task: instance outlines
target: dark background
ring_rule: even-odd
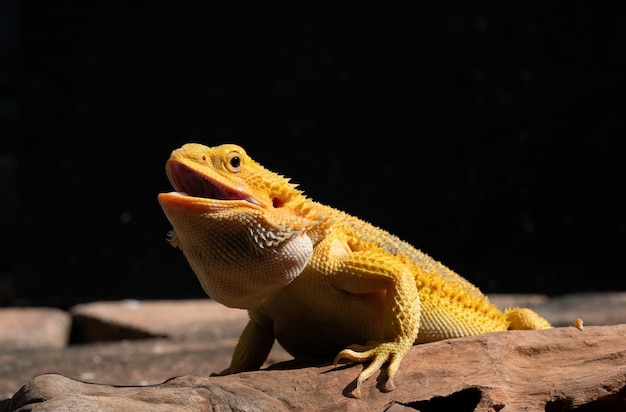
[[[163,168],[170,151],[185,142],[238,143],[265,167],[291,177],[314,199],[349,212],[393,232],[443,262],[488,292],[528,292],[553,294],[626,289],[624,270],[626,223],[624,198],[626,26],[625,15],[588,1],[499,1],[487,2],[435,1],[306,3],[284,2],[65,1],[13,2],[3,5],[0,170],[3,183],[0,252],[0,270],[5,304],[62,305],[97,299],[203,297],[203,293],[180,252],[167,245],[165,236],[170,227],[155,196],[170,189]]]

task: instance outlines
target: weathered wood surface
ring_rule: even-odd
[[[357,365],[345,365],[335,368],[331,365],[309,366],[294,362],[281,363],[270,369],[222,377],[181,376],[153,386],[120,387],[82,382],[59,375],[40,375],[26,384],[12,399],[0,402],[0,411],[44,411],[75,410],[100,412],[111,411],[195,411],[272,410],[276,411],[343,410],[399,411],[404,410],[508,411],[529,410],[563,411],[585,405],[596,410],[626,410],[626,325],[586,327],[581,331],[571,326],[540,331],[519,331],[501,332],[416,346],[406,356],[396,377],[396,390],[386,394],[378,389],[376,377],[363,384],[361,400],[347,396],[361,367]]]

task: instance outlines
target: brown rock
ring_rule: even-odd
[[[70,332],[71,318],[66,312],[52,308],[6,308],[0,310],[0,350],[56,348],[61,348],[67,345]]]
[[[108,302],[81,305],[80,315],[87,318],[96,332],[90,335],[92,339],[83,339],[87,344],[73,344],[61,349],[44,349],[0,350],[0,399],[8,398],[35,376],[46,373],[56,373],[84,381],[128,386],[160,383],[174,376],[185,375],[208,376],[212,373],[221,371],[229,365],[234,348],[247,320],[247,312],[239,310],[229,309],[213,301],[205,299],[192,301]],[[287,360],[292,358],[276,343],[265,365]],[[135,337],[165,335],[165,338],[131,339]],[[93,338],[101,335],[103,342],[93,343]]]
[[[77,305],[69,310],[74,318],[73,340],[81,342],[105,341],[153,337],[186,338],[196,335],[208,335],[222,336],[224,329],[231,330],[235,327],[242,331],[248,320],[247,311],[228,308],[213,301],[206,299],[204,300],[157,301],[146,301],[128,300],[116,302],[97,302]]]
[[[517,306],[528,307],[536,311],[551,322],[553,326],[571,326],[576,318],[583,318],[585,326],[617,325],[626,323],[626,292],[606,292],[604,293],[579,293],[553,297],[548,297],[544,295],[515,295],[495,294],[489,296],[490,301],[502,309]]]
[[[555,325],[571,325],[574,319],[579,318],[583,318],[585,326],[614,325],[626,323],[626,293],[622,292],[613,292],[609,293],[587,293],[571,294],[552,298],[532,307],[543,314]]]
[[[582,332],[572,327],[535,331],[514,331],[494,333],[415,346],[406,357],[396,377],[396,390],[385,394],[376,387],[382,380],[373,378],[364,383],[361,400],[347,397],[362,366],[305,366],[301,363],[287,362],[266,370],[221,377],[204,378],[189,376],[175,378],[158,385],[142,387],[118,387],[82,383],[59,375],[42,375],[29,382],[11,400],[0,403],[0,412],[70,410],[94,411],[227,410],[405,410],[409,408],[420,410],[474,410],[478,411],[517,410],[564,411],[584,406],[589,410],[626,410],[626,325],[587,327]]]

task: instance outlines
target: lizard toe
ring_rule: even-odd
[[[352,345],[347,348],[343,350],[335,357],[334,362],[335,368],[339,363],[340,361],[345,359],[354,362],[364,362],[370,360],[374,357],[375,353],[375,348],[367,346],[361,345]]]

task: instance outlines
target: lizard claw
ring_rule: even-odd
[[[394,382],[393,377],[388,377],[387,379],[381,388],[383,392],[390,392],[396,389],[395,383]]]
[[[401,341],[397,342],[387,342],[378,344],[366,345],[353,345],[341,351],[334,360],[335,368],[342,359],[346,359],[355,362],[361,362],[372,361],[359,375],[356,380],[356,387],[352,392],[352,396],[360,399],[361,393],[361,384],[375,374],[377,370],[381,368],[383,364],[388,363],[387,372],[387,379],[382,388],[385,393],[395,389],[393,377],[398,369],[401,361],[408,350],[412,345],[412,341],[407,343]]]

